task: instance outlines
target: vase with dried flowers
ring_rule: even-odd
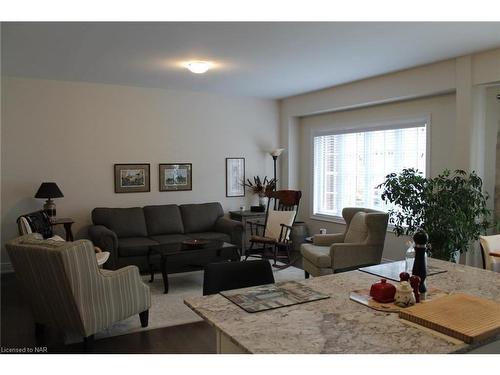
[[[259,205],[264,206],[267,204],[267,193],[272,191],[276,189],[276,184],[277,180],[273,178],[269,180],[266,175],[263,180],[258,176],[253,176],[253,183],[249,178],[241,184],[246,187],[259,197]]]

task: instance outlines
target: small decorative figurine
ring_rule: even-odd
[[[414,234],[413,238],[415,245],[415,259],[412,271],[412,274],[420,277],[420,283],[419,290],[422,299],[425,299],[425,294],[427,290],[425,281],[427,274],[427,250],[428,236],[426,232],[420,230]]]
[[[381,279],[381,281],[372,285],[370,289],[370,296],[376,301],[382,303],[389,303],[394,301],[394,296],[396,292],[396,287],[389,283],[387,283],[386,279]]]
[[[412,289],[410,285],[407,281],[402,281],[399,286],[396,290],[395,297],[395,301],[394,303],[398,306],[403,307],[407,307],[415,304],[415,297]]]
[[[402,272],[399,274],[400,280],[401,281],[409,281],[410,277],[410,274],[407,272]]]
[[[420,277],[416,275],[414,275],[410,277],[410,284],[413,290],[415,297],[416,303],[419,303],[420,301],[420,294],[419,290],[420,282]]]

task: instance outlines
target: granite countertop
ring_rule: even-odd
[[[373,283],[379,280],[379,277],[358,271],[353,271],[304,280],[303,283],[316,291],[330,295],[328,299],[255,313],[247,313],[239,307],[220,295],[188,298],[183,302],[210,324],[224,333],[240,348],[250,353],[390,353],[443,353],[466,352],[474,348],[460,341],[409,323],[399,318],[397,313],[380,312],[350,300],[349,293],[353,290],[367,288]],[[449,292],[463,292],[495,300],[500,302],[500,274],[476,268],[430,259],[429,264],[449,271],[428,277],[427,285]],[[500,335],[488,341],[500,340]]]

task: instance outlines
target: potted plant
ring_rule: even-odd
[[[489,195],[482,191],[482,180],[474,171],[469,174],[462,170],[456,170],[452,173],[448,169],[434,178],[424,178],[421,173],[414,169],[404,169],[400,174],[392,173],[386,176],[386,180],[376,188],[383,189],[381,197],[385,202],[393,204],[394,208],[389,210],[389,223],[394,226],[394,231],[397,236],[406,235],[412,235],[419,229],[424,230],[429,236],[433,257],[449,261],[457,261],[459,254],[467,251],[472,242],[477,240],[480,234],[485,233],[490,224],[489,221],[491,213],[486,204]]]
[[[276,184],[277,180],[273,178],[268,180],[266,175],[263,180],[258,176],[253,176],[253,182],[249,179],[242,182],[242,185],[250,189],[253,193],[258,195],[259,199],[259,203],[262,207],[266,205],[266,199],[267,193],[276,189]]]

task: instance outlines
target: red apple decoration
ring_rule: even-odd
[[[372,285],[370,289],[370,296],[376,301],[382,303],[389,303],[394,301],[394,297],[396,292],[396,287],[389,283],[387,283],[386,279],[381,279],[381,281]]]

